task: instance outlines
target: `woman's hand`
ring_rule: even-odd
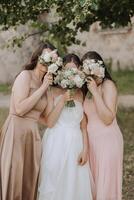
[[[46,75],[45,75],[43,80],[43,84],[46,88],[47,85],[47,87],[51,85],[52,85],[53,81],[53,77],[51,73],[46,73]]]
[[[97,85],[95,81],[92,77],[88,77],[87,80],[87,87],[89,91],[93,94],[97,92]]]
[[[82,166],[86,164],[88,160],[88,151],[87,150],[83,150],[80,154],[78,158],[78,164]]]
[[[69,90],[67,90],[63,96],[64,103],[68,102],[69,101],[74,100],[74,94]]]

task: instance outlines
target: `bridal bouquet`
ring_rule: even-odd
[[[91,59],[86,59],[83,61],[82,70],[85,74],[87,78],[89,76],[93,77],[95,76],[100,78],[104,78],[105,76],[105,69],[103,65],[103,61],[99,60],[95,61],[97,60]],[[88,90],[87,97],[90,98],[91,96],[91,95],[89,91]]]
[[[73,68],[63,69],[58,71],[57,74],[57,75],[54,80],[54,83],[57,84],[63,88],[66,88],[71,90],[69,91],[73,94],[76,88],[81,88],[85,82],[85,77],[84,73],[76,68],[75,68],[71,67]],[[73,100],[72,100],[66,103],[67,108],[68,107],[74,107],[75,105],[75,104]]]
[[[53,55],[57,52],[57,48],[56,50],[50,52],[46,51],[43,52],[39,58],[39,62],[44,65],[47,65],[48,67],[48,72],[52,73],[52,74],[56,75],[57,71],[63,64],[62,59],[61,57],[56,58],[55,59]]]

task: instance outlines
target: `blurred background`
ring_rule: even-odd
[[[47,1],[40,0],[36,1],[30,0],[6,1],[0,1],[0,129],[8,114],[9,102],[10,101],[11,87],[16,75],[22,70],[22,66],[28,61],[32,53],[38,46],[41,41],[49,41],[57,47],[62,56],[68,52],[72,52],[76,54],[81,58],[84,53],[90,50],[97,51],[104,59],[117,85],[119,94],[118,103],[119,106],[117,116],[119,124],[123,134],[125,146],[124,151],[124,168],[123,191],[123,200],[134,200],[134,117],[134,0],[104,0],[63,0],[45,0]]]

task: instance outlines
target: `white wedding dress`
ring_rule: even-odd
[[[38,193],[38,200],[92,200],[91,188],[90,179],[91,176],[88,162],[83,166],[78,165],[78,157],[83,148],[82,133],[80,127],[80,123],[83,117],[83,107],[81,103],[75,100],[75,107],[72,108],[64,107],[60,116],[56,124],[53,128],[48,128],[45,132],[43,137],[42,148],[43,152],[42,156],[40,177]],[[55,101],[55,105],[58,100],[59,100],[60,96],[58,96]]]

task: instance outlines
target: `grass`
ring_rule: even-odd
[[[134,109],[124,110],[126,109],[121,109],[118,113],[118,121],[120,125],[123,134],[124,140],[124,170],[123,191],[123,200],[133,200],[134,198],[134,131],[133,133],[134,127],[134,120],[133,122],[134,116]]]
[[[0,93],[9,94],[11,90],[11,86],[8,84],[0,84]]]
[[[114,80],[116,81],[119,93],[122,94],[134,94],[134,71],[126,70],[119,70],[111,73]]]
[[[134,136],[133,132],[134,128],[134,121],[133,123],[134,115],[134,109],[130,109],[128,110],[124,109],[120,109],[118,112],[117,116],[118,122],[121,128],[123,134],[124,140],[124,168],[123,191],[123,200],[133,200],[134,198],[134,159]],[[0,109],[0,129],[8,113],[8,110],[6,109]],[[42,128],[41,129],[42,131]]]
[[[0,130],[8,114],[8,109],[4,108],[1,109],[0,107]]]

